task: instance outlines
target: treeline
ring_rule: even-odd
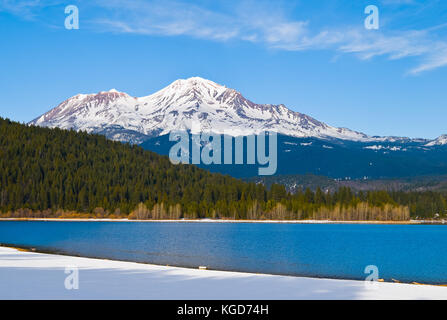
[[[130,219],[156,219],[203,218],[244,219],[253,220],[257,219],[290,220],[312,219],[323,220],[383,220],[402,221],[410,219],[409,207],[401,205],[392,200],[388,194],[380,191],[373,191],[364,196],[352,193],[349,188],[343,188],[333,193],[323,193],[319,188],[315,193],[309,189],[292,194],[286,192],[284,186],[274,184],[266,193],[266,197],[262,200],[253,198],[250,193],[246,194],[243,193],[238,201],[228,204],[219,201],[215,204],[202,201],[196,205],[196,209],[188,212],[183,210],[181,205],[167,206],[163,203],[149,206],[141,202],[129,216]]]
[[[274,184],[267,190],[262,184],[247,183],[229,176],[214,174],[191,165],[172,165],[167,157],[161,156],[137,146],[110,141],[103,136],[57,129],[50,129],[24,125],[0,118],[0,211],[2,217],[36,217],[40,218],[63,217],[82,217],[148,219],[209,218],[238,219],[321,219],[344,220],[407,220],[412,216],[430,217],[438,213],[445,215],[445,196],[438,194],[411,194],[377,191],[353,193],[350,188],[341,188],[335,192],[330,192],[303,190],[290,195],[282,185]]]
[[[390,196],[393,201],[409,208],[411,217],[417,219],[446,218],[447,218],[447,193],[445,192],[430,191],[418,192],[413,191],[411,192],[406,192],[401,191],[397,192],[389,192]]]

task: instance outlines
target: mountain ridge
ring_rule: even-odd
[[[313,137],[326,140],[337,139],[362,142],[406,140],[411,139],[404,137],[387,137],[371,136],[350,129],[333,127],[305,114],[290,110],[284,104],[257,104],[247,99],[238,91],[199,77],[185,79],[179,79],[155,93],[141,97],[134,97],[114,89],[91,94],[79,94],[64,101],[54,108],[33,120],[28,124],[46,127],[57,127],[65,129],[83,130],[92,133],[105,134],[109,139],[139,144],[152,137],[166,134],[173,130],[194,131],[199,123],[201,130],[236,136],[258,134],[265,131],[274,131],[280,134],[296,137]],[[426,139],[425,144],[433,141]]]

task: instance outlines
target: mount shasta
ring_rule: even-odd
[[[163,154],[168,154],[171,143],[168,138],[169,132],[173,130],[182,130],[193,132],[200,125],[201,130],[236,136],[255,135],[265,131],[274,131],[278,133],[278,174],[301,174],[308,173],[324,175],[336,178],[369,178],[419,175],[424,174],[447,174],[447,136],[443,135],[434,140],[371,136],[345,128],[337,128],[324,123],[304,114],[290,110],[283,105],[257,104],[245,98],[237,91],[198,77],[178,80],[156,93],[142,97],[134,97],[114,89],[93,94],[79,94],[63,102],[53,109],[32,121],[28,124],[46,127],[80,130],[104,135],[110,139],[141,145],[145,148]],[[213,166],[208,169],[238,176],[256,175],[254,167],[232,165],[228,166]]]

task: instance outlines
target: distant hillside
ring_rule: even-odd
[[[422,176],[423,175],[447,175],[447,145],[443,144],[428,146],[424,146],[425,141],[399,140],[394,141],[389,140],[380,142],[358,142],[337,140],[324,140],[316,138],[299,138],[278,134],[278,146],[277,150],[278,158],[276,175],[304,175],[309,174],[345,180],[350,179],[385,179]],[[210,171],[226,174],[240,178],[246,178],[258,175],[258,165],[201,165],[201,167]],[[144,149],[153,151],[159,154],[167,155],[172,145],[177,142],[169,141],[169,134],[145,140],[141,145]]]
[[[335,179],[323,176],[308,174],[306,175],[292,175],[260,176],[252,177],[243,179],[249,182],[262,183],[268,188],[273,184],[281,184],[285,186],[288,191],[293,193],[299,190],[308,188],[315,191],[318,188],[332,193],[342,187],[348,187],[355,191],[381,190],[394,191],[419,192],[432,191],[438,191],[447,192],[447,175],[433,176],[423,176],[388,179]]]

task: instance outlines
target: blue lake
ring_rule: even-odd
[[[40,221],[0,221],[0,243],[12,245],[33,247],[39,250],[75,255],[141,262],[165,265],[190,267],[207,266],[211,269],[317,277],[353,279],[363,279],[367,276],[364,272],[366,266],[373,265],[378,267],[379,277],[388,280],[395,279],[405,282],[442,283],[447,285],[447,226],[437,225],[371,225],[349,224],[287,224],[265,223],[206,223],[148,222],[96,222]]]

